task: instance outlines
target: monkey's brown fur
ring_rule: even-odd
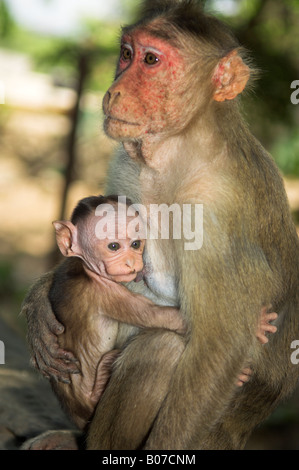
[[[117,356],[118,351],[114,349],[118,332],[118,322],[104,315],[101,306],[101,290],[95,282],[89,278],[84,269],[81,260],[77,258],[72,258],[66,263],[61,263],[55,272],[49,295],[51,306],[57,318],[65,327],[65,332],[58,337],[60,347],[73,352],[80,362],[81,374],[72,374],[70,385],[51,379],[51,384],[65,410],[79,428],[83,428],[91,417],[96,403],[95,391],[101,393],[109,378],[112,365]]]
[[[116,79],[104,100],[106,132],[114,138],[123,141],[126,152],[120,152],[111,166],[108,192],[122,194],[145,205],[156,203],[204,204],[204,243],[199,251],[185,251],[183,240],[148,240],[146,264],[151,267],[147,280],[151,289],[161,297],[171,295],[174,286],[180,311],[188,326],[185,345],[175,333],[150,330],[136,336],[123,351],[94,416],[87,441],[89,449],[238,449],[243,447],[255,426],[265,419],[279,403],[293,391],[299,377],[299,368],[291,363],[291,342],[299,337],[299,241],[290,213],[282,179],[272,159],[251,134],[242,119],[236,99],[216,101],[216,93],[235,86],[241,91],[248,69],[236,58],[235,73],[226,84],[216,64],[239,47],[236,41],[218,20],[205,16],[195,1],[155,1],[148,2],[144,18],[135,26],[125,29],[125,33],[135,45],[140,38],[161,41],[172,56],[172,63],[164,80],[139,76],[139,80],[133,80],[135,62],[126,67],[120,63]],[[261,305],[271,305],[278,314],[278,331],[265,347],[258,344],[254,334]],[[253,358],[253,378],[241,389],[236,391],[235,378],[249,355]],[[129,127],[108,117],[142,123],[142,127]],[[157,112],[154,108],[155,87],[159,87],[160,106]],[[26,308],[30,323],[35,316],[35,307]],[[35,342],[35,333],[31,329],[30,335]]]

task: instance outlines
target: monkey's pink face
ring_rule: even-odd
[[[183,58],[176,49],[164,41],[145,32],[136,30],[122,37],[120,57],[115,81],[106,94],[103,101],[103,107],[105,115],[105,131],[112,138],[123,141],[142,137],[149,134],[158,134],[170,128],[174,131],[182,127],[182,108],[184,101],[184,93],[183,78],[186,68]]]
[[[105,267],[105,271],[110,279],[116,282],[129,282],[134,280],[139,272],[143,269],[143,261],[142,256],[144,248],[144,240],[116,239],[114,241],[108,240],[101,240],[98,244],[96,256],[100,258]]]
[[[143,267],[143,253],[145,244],[145,240],[141,237],[142,235],[133,234],[131,224],[135,226],[142,221],[134,216],[126,216],[126,223],[120,224],[118,221],[118,211],[108,211],[103,219],[105,222],[105,238],[98,238],[99,232],[96,231],[96,225],[98,222],[99,218],[91,218],[90,222],[92,226],[93,233],[97,234],[92,244],[92,256],[89,260],[90,264],[95,264],[94,271],[100,273],[117,282],[129,282],[135,279],[138,272],[142,271]]]

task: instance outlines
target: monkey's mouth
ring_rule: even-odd
[[[134,126],[139,126],[139,124],[137,123],[132,122],[128,121],[118,118],[114,117],[110,115],[106,115],[105,120],[107,123],[114,122],[118,122],[122,124]]]
[[[116,282],[130,282],[134,281],[137,275],[137,274],[136,270],[135,270],[128,273],[119,274],[111,275],[112,280],[113,280]]]
[[[133,270],[128,273],[124,274],[124,276],[134,277],[132,278],[134,279],[137,275],[137,273],[135,269]]]
[[[134,269],[130,271],[126,271],[122,272],[118,271],[118,273],[109,273],[108,271],[108,274],[115,276],[122,276],[135,274],[137,273],[136,269]]]

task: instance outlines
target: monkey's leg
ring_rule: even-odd
[[[103,355],[98,365],[94,384],[93,389],[91,394],[91,398],[92,402],[96,405],[104,391],[110,377],[113,364],[120,353],[120,349],[115,349]]]
[[[219,422],[217,427],[210,434],[201,446],[204,449],[243,449],[253,431],[259,425],[271,414],[281,401],[287,398],[295,387],[298,382],[299,370],[292,365],[289,357],[288,348],[284,348],[283,344],[279,343],[275,345],[275,341],[268,345],[273,347],[267,350],[268,346],[263,350],[263,356],[260,360],[260,364],[253,364],[253,375],[250,381],[241,388],[230,405],[227,411]],[[279,333],[276,333],[274,340],[279,340]],[[282,341],[284,341],[284,335],[282,335]]]
[[[213,430],[204,442],[200,442],[200,448],[206,450],[240,450],[244,448],[248,439],[255,428],[265,419],[270,415],[280,401],[279,393],[273,389],[272,391],[264,384],[258,383],[253,377],[251,381],[244,385],[241,391],[237,394],[235,399],[219,423]]]
[[[168,391],[170,379],[182,352],[184,348],[183,338],[173,332],[162,330],[144,330],[131,341],[117,360],[109,383],[99,403],[89,429],[87,441],[87,449],[117,450],[134,450],[142,447],[160,407]],[[136,420],[131,419],[133,409]]]

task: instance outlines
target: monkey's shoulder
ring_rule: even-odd
[[[77,309],[82,308],[82,304],[86,303],[87,298],[91,300],[95,291],[95,284],[90,280],[83,267],[83,262],[78,258],[69,258],[60,263],[54,272],[53,279],[49,292],[49,299],[54,311],[65,309],[69,310],[73,307]]]
[[[59,264],[55,270],[53,278],[53,284],[59,280],[60,283],[67,282],[73,279],[89,279],[83,267],[83,263],[81,259],[76,257],[71,257],[73,258],[68,258],[63,261]]]

